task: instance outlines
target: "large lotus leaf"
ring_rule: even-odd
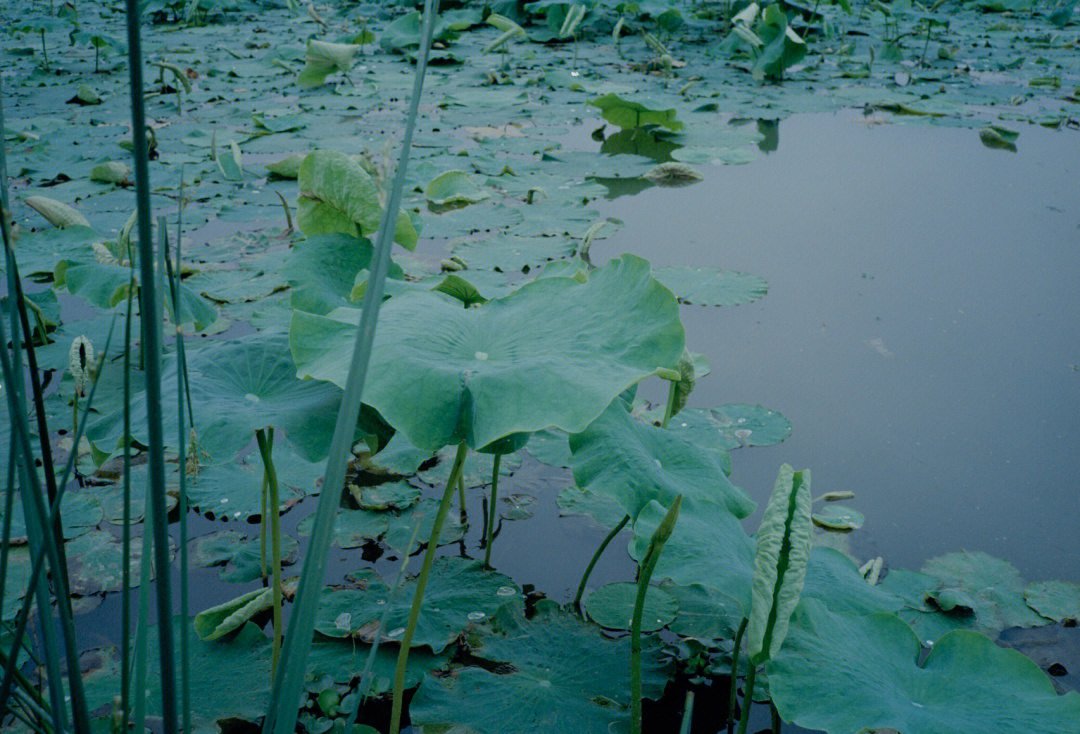
[[[191,563],[203,567],[221,566],[220,579],[230,582],[250,582],[262,577],[262,546],[260,540],[235,531],[224,530],[194,539],[191,544]],[[281,540],[281,556],[283,565],[295,563],[298,553],[298,542],[290,536],[283,534]],[[271,548],[269,537],[266,544],[266,555],[269,563]]]
[[[57,263],[65,259],[80,260],[89,257],[93,243],[102,241],[103,237],[90,227],[78,226],[61,228],[49,228],[21,233],[17,243],[18,265],[21,276],[37,279],[52,277]]]
[[[810,476],[808,471],[796,472],[786,463],[780,469],[757,535],[750,614],[746,634],[752,663],[760,664],[778,651],[786,635],[791,615],[797,605],[804,586],[814,531],[811,516]]]
[[[506,235],[480,240],[472,240],[453,245],[452,253],[458,256],[472,269],[491,269],[506,273],[528,271],[549,262],[571,257],[577,251],[578,241],[565,237],[552,237],[548,236],[528,237]]]
[[[367,471],[377,474],[385,474],[399,476],[404,476],[416,473],[423,464],[433,458],[433,452],[421,450],[413,446],[403,434],[395,433],[388,443],[376,454],[364,460],[364,467]]]
[[[731,306],[752,302],[766,295],[768,288],[767,282],[762,278],[749,274],[702,267],[675,266],[657,269],[654,276],[672,291],[681,303],[712,306]]]
[[[85,534],[100,523],[104,515],[102,507],[91,491],[66,491],[61,499],[60,508],[64,538],[69,540]],[[24,512],[21,497],[17,496],[13,499],[11,525],[11,539],[25,539],[27,535]],[[0,519],[3,518],[3,504],[0,502]],[[8,453],[5,447],[4,454]]]
[[[661,126],[674,131],[683,129],[683,123],[676,119],[676,112],[675,108],[665,109],[652,109],[641,103],[622,99],[617,94],[609,94],[589,100],[588,104],[600,109],[603,119],[622,129],[631,129],[646,126]]]
[[[361,486],[350,484],[348,488],[352,497],[361,510],[381,511],[394,509],[399,510],[407,509],[415,504],[420,499],[421,489],[410,484],[404,480],[373,485]]]
[[[282,333],[263,333],[211,344],[189,353],[187,362],[196,435],[210,462],[229,462],[252,441],[256,430],[273,427],[284,430],[286,440],[304,459],[315,460],[325,457],[334,428],[341,391],[330,385],[297,379],[288,348],[286,335]],[[89,439],[108,451],[121,445],[123,413],[120,409],[95,421],[87,431]],[[161,411],[164,426],[176,426],[176,360],[171,358],[163,369]],[[141,390],[132,400],[132,426],[135,439],[146,446],[146,397]],[[174,432],[166,432],[167,443]]]
[[[253,449],[236,461],[201,466],[196,476],[187,476],[187,491],[190,505],[209,517],[221,517],[237,520],[261,515],[262,511],[262,476],[264,471],[259,452]],[[324,462],[309,462],[301,458],[285,443],[277,443],[273,457],[279,483],[279,496],[283,509],[292,506],[306,494],[319,492],[316,483],[323,475]],[[173,471],[167,475],[167,489],[171,491],[178,489],[179,471]]]
[[[744,446],[768,446],[780,443],[790,435],[792,429],[790,421],[780,413],[758,405],[738,404],[726,404],[708,411],[710,419],[728,443],[725,447],[730,450]]]
[[[315,151],[307,156],[300,166],[298,176],[299,195],[297,213],[297,224],[306,235],[339,233],[362,237],[375,234],[381,222],[382,212],[375,182],[361,166],[344,154],[332,151]],[[398,217],[394,240],[410,251],[416,247],[417,234],[407,215],[401,212]]]
[[[387,533],[388,526],[388,513],[365,510],[340,509],[336,516],[332,539],[333,543],[344,549],[359,548],[369,542],[374,542]],[[314,515],[310,515],[298,524],[297,530],[300,535],[309,536],[314,526]]]
[[[315,636],[308,659],[308,672],[316,678],[329,674],[337,683],[349,684],[359,679],[367,664],[371,646],[353,639],[345,640]],[[392,691],[399,646],[395,645],[380,645],[371,668],[369,695],[381,695]],[[452,649],[436,655],[426,648],[411,648],[406,667],[405,688],[418,686],[430,671],[446,666],[450,662]]]
[[[938,640],[923,661],[921,642],[906,623],[889,614],[863,615],[832,613],[817,601],[805,600],[795,612],[785,645],[767,666],[773,700],[783,719],[805,728],[843,734],[890,729],[905,733],[964,734],[991,732],[998,734],[1072,734],[1080,729],[1080,696],[1074,692],[1059,697],[1050,681],[1033,661],[1014,651],[1000,648],[980,633],[954,630]]]
[[[708,642],[724,639],[732,639],[745,615],[744,607],[734,597],[702,584],[678,585],[666,580],[661,585],[675,600],[678,606],[678,615],[668,626],[671,631],[681,636]]]
[[[905,604],[900,597],[886,589],[867,583],[852,560],[842,553],[831,548],[816,546],[810,552],[802,598],[819,600],[833,611],[865,614],[897,611]]]
[[[425,498],[405,511],[383,513],[387,518],[388,527],[383,540],[388,547],[401,552],[409,551],[413,552],[430,538],[438,507],[438,501],[432,498]],[[445,519],[439,541],[442,545],[459,541],[465,535],[467,524],[462,523],[458,513],[452,512]]]
[[[409,706],[412,723],[428,730],[458,729],[479,734],[573,732],[583,734],[607,734],[629,724],[629,638],[613,640],[603,637],[596,626],[586,624],[548,600],[538,603],[535,616],[529,621],[508,606],[496,617],[498,631],[484,632],[474,656],[503,665],[459,668],[454,675],[426,679]],[[668,666],[662,659],[654,637],[645,639],[642,664],[645,697],[658,698],[667,682]]]
[[[270,669],[271,641],[256,625],[247,622],[229,641],[203,641],[193,638],[190,643],[191,672],[192,734],[219,734],[223,720],[232,719],[259,723],[265,714],[272,681]],[[147,714],[161,717],[160,685],[149,684],[147,698]],[[160,657],[151,653],[148,680],[155,683],[160,680]],[[147,636],[147,643],[151,651],[158,650],[158,626],[152,625]],[[179,650],[179,637],[183,622],[178,617],[172,627],[172,633],[177,637],[174,649]],[[180,680],[180,657],[176,656],[177,671],[175,679]],[[118,680],[113,690],[120,690]]]
[[[675,369],[685,341],[676,303],[668,290],[652,279],[647,261],[626,254],[593,272],[586,284],[566,277],[535,280],[512,294],[467,310],[435,293],[406,294],[391,299],[382,307],[364,399],[418,448],[433,450],[463,441],[479,449],[513,433],[535,431],[554,426],[573,432],[584,430],[622,390],[657,371]],[[295,314],[291,331],[291,344],[300,375],[344,384],[355,327],[332,318]]]
[[[587,516],[606,528],[613,528],[621,522],[626,515],[625,511],[615,498],[607,494],[598,493],[591,490],[570,486],[561,491],[556,500],[562,516],[579,515]]]
[[[353,65],[355,55],[362,47],[358,45],[327,42],[312,39],[307,42],[305,58],[305,66],[297,78],[298,85],[303,89],[310,89],[321,85],[329,74],[339,71],[347,74]]]
[[[520,597],[520,591],[508,577],[485,569],[482,563],[454,557],[442,557],[435,560],[411,646],[428,646],[436,653],[440,653],[460,635],[463,630],[492,616],[507,602]],[[399,639],[407,623],[416,585],[413,579],[392,593],[389,587],[373,569],[364,569],[350,576],[360,588],[324,589],[314,627],[318,632],[329,637],[353,637],[372,643],[383,619],[383,643]]]
[[[615,497],[633,519],[653,499],[667,506],[679,495],[684,495],[684,506],[690,506],[700,500],[722,504],[739,519],[746,518],[754,512],[755,505],[742,490],[731,484],[714,454],[670,431],[636,421],[617,400],[582,432],[570,436],[571,466],[578,487]]]
[[[615,582],[601,587],[590,593],[583,601],[589,617],[598,624],[609,629],[630,630],[638,591],[638,584],[631,582]],[[672,621],[678,613],[678,604],[675,598],[666,590],[651,584],[646,592],[643,609],[641,631],[651,632],[661,629]]]
[[[548,429],[531,434],[526,450],[530,456],[543,463],[557,467],[570,467],[571,454],[568,443],[568,437],[563,431]]]
[[[369,267],[374,247],[368,239],[361,239],[341,233],[315,235],[297,243],[292,249],[285,267],[285,273],[290,286],[290,304],[293,309],[318,314],[326,314],[339,307],[350,307],[354,305],[350,298],[356,275]],[[391,262],[388,273],[388,279],[403,279],[404,275],[399,266]]]
[[[469,454],[463,462],[462,471],[462,480],[466,487],[473,487],[491,484],[494,467],[494,455],[490,450],[483,453]],[[437,452],[439,460],[436,464],[420,471],[419,478],[430,485],[444,484],[448,479],[453,465],[456,449],[448,446]],[[500,461],[500,476],[510,476],[521,464],[521,457],[515,453],[507,453]],[[513,434],[497,443],[515,439],[520,434]]]
[[[946,611],[969,609],[974,612],[979,629],[996,632],[1009,627],[1037,627],[1050,622],[1029,607],[1024,598],[1025,584],[1016,568],[1006,561],[994,558],[984,553],[963,551],[944,555],[927,561],[922,571],[938,580],[937,588],[929,592],[938,607]]]
[[[1059,622],[1065,620],[1075,621],[1080,620],[1080,584],[1058,581],[1048,581],[1031,584],[1025,591],[1024,596],[1029,606],[1040,615]]]
[[[72,593],[83,596],[118,590],[122,585],[123,561],[123,548],[120,539],[107,531],[94,530],[65,544],[65,551],[68,563],[69,585]],[[140,584],[140,567],[142,555],[142,541],[137,537],[132,540],[129,558],[130,582],[134,587]],[[175,550],[170,539],[170,558]],[[156,573],[151,567],[151,574]]]

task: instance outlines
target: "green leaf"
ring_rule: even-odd
[[[306,153],[293,153],[282,159],[265,164],[265,168],[270,172],[270,178],[290,179],[294,180],[298,179],[300,166],[307,155]]]
[[[708,644],[725,639],[733,639],[740,624],[745,615],[745,610],[738,600],[723,592],[700,583],[682,586],[665,580],[661,585],[675,600],[678,606],[677,616],[668,626],[671,631],[683,637],[696,639]]]
[[[459,170],[451,170],[443,173],[432,179],[427,185],[424,192],[426,199],[432,204],[439,206],[462,205],[475,203],[491,197],[490,193],[482,189],[470,180],[466,172]]]
[[[412,643],[412,647],[427,646],[436,654],[441,652],[467,628],[478,624],[495,614],[505,603],[520,598],[521,591],[508,577],[486,570],[481,562],[443,556],[435,561]],[[349,576],[359,588],[351,589],[323,590],[314,629],[327,637],[352,637],[367,643],[373,643],[381,620],[385,618],[382,642],[393,642],[401,636],[408,619],[416,582],[412,579],[393,592],[373,569],[364,569]]]
[[[665,109],[652,109],[641,103],[622,99],[617,94],[609,94],[591,99],[587,103],[600,109],[603,119],[622,129],[631,129],[646,126],[660,126],[675,131],[683,129],[683,123],[676,119],[676,112],[675,108]]]
[[[272,608],[273,604],[273,594],[271,588],[259,588],[197,614],[194,619],[194,629],[199,638],[204,641],[217,640],[240,628],[258,614]]]
[[[1028,606],[1024,598],[1025,584],[1016,568],[1006,561],[994,558],[984,553],[963,551],[945,555],[929,560],[921,571],[938,580],[938,587],[928,593],[942,610],[949,611],[960,607],[974,611],[979,629],[996,632],[1009,627],[1037,627],[1050,623],[1047,619],[1039,615]]]
[[[606,628],[620,630],[630,630],[638,588],[637,583],[627,582],[616,582],[598,588],[585,598],[584,604],[589,617],[598,624]],[[659,630],[674,620],[678,612],[678,604],[675,598],[663,588],[650,585],[646,593],[642,619],[642,632],[651,632]]]
[[[80,213],[72,207],[68,205],[50,198],[38,195],[25,197],[24,203],[37,212],[47,220],[55,227],[63,229],[69,227],[90,227],[89,221]]]
[[[252,538],[235,531],[226,530],[199,537],[192,542],[191,564],[202,567],[222,566],[220,577],[223,581],[245,583],[261,578],[262,572],[261,544],[258,538]],[[288,535],[282,535],[282,565],[295,563],[298,553],[298,545],[296,540]]]
[[[361,509],[379,511],[391,509],[405,510],[414,505],[420,498],[421,490],[405,481],[399,481],[367,486],[349,485],[349,490],[351,495]]]
[[[369,240],[339,233],[313,235],[297,243],[290,252],[284,271],[290,286],[290,304],[293,309],[319,315],[327,314],[339,307],[351,307],[355,306],[350,297],[357,274],[368,269],[372,260],[373,246]],[[404,274],[399,266],[391,262],[388,273],[390,279],[404,279]]]
[[[930,732],[937,734],[967,734],[992,731],[996,734],[1068,734],[1080,730],[1080,695],[1074,692],[1059,697],[1052,683],[1033,661],[1012,650],[1001,649],[983,635],[967,631],[953,631],[938,639],[924,660],[920,641],[908,625],[891,615],[877,614],[867,616],[832,613],[817,601],[807,600],[796,610],[784,648],[766,665],[773,699],[782,718],[799,726],[832,734],[856,734],[869,731]]]
[[[341,233],[355,237],[363,237],[375,234],[380,223],[382,214],[376,187],[372,178],[359,164],[343,154],[331,151],[315,151],[307,156],[300,165],[298,173],[299,193],[297,215],[298,226],[309,237],[319,234]],[[417,234],[407,216],[400,212],[394,240],[410,251],[416,247]]]
[[[730,306],[748,303],[759,299],[767,293],[768,285],[765,280],[757,276],[712,268],[679,266],[660,268],[655,273],[655,277],[675,294],[680,303],[715,306]]]
[[[636,421],[617,400],[582,432],[570,436],[569,442],[572,453],[571,464],[576,486],[615,498],[632,519],[653,499],[668,507],[678,494],[684,496],[684,504],[689,507],[700,501],[721,504],[738,519],[747,518],[757,507],[742,490],[731,484],[714,454],[670,431]]]
[[[114,184],[126,183],[131,172],[129,167],[125,163],[118,161],[107,161],[93,167],[90,172],[90,180]]]
[[[1042,616],[1058,622],[1069,620],[1074,622],[1080,619],[1080,584],[1058,581],[1045,581],[1031,584],[1024,592],[1024,597],[1029,606]]]
[[[532,282],[508,296],[468,309],[440,294],[427,292],[395,296],[382,307],[364,399],[420,449],[433,450],[463,441],[478,449],[513,433],[530,432],[554,426],[571,431],[582,431],[622,390],[657,371],[675,368],[683,348],[684,336],[673,297],[651,278],[647,262],[626,254],[595,271],[586,284],[567,278],[549,278]],[[356,315],[338,319],[295,314],[289,336],[300,375],[343,384]],[[563,399],[552,401],[550,395],[559,394]]]
[[[581,734],[608,734],[629,725],[629,638],[614,640],[603,637],[596,626],[585,624],[546,599],[538,603],[535,616],[529,621],[508,607],[496,618],[496,630],[483,630],[471,655],[501,665],[497,668],[501,673],[478,667],[458,668],[453,675],[426,679],[411,702],[409,712],[414,725],[429,731],[455,729],[480,734],[573,732]],[[668,666],[662,659],[655,638],[647,638],[644,645],[643,672],[646,697],[659,698],[668,677]]]
[[[824,506],[812,515],[813,524],[828,530],[843,531],[849,531],[861,528],[864,522],[864,516],[858,511],[841,505],[829,504]]]
[[[360,45],[325,42],[312,39],[307,42],[305,57],[305,65],[297,79],[298,85],[303,89],[309,89],[322,85],[328,75],[337,72],[347,73],[353,67],[355,54],[362,49]]]
[[[795,472],[785,463],[780,470],[758,532],[755,557],[752,598],[748,625],[746,633],[751,662],[757,665],[774,656],[783,643],[791,616],[798,602],[804,586],[813,537],[811,514],[810,476],[808,471]]]

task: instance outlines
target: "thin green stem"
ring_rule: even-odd
[[[136,639],[134,655],[133,692],[135,698],[132,722],[136,732],[145,732],[145,711],[147,695],[147,661],[148,653],[147,636],[149,628],[151,571],[153,555],[153,515],[144,510],[144,515],[140,577],[139,607],[136,628]]]
[[[268,521],[267,514],[268,508],[267,504],[268,478],[265,467],[262,476],[260,494],[261,511],[260,514],[260,546],[261,578],[265,579],[267,575],[267,533]]]
[[[278,479],[272,457],[273,439],[273,428],[268,432],[260,429],[255,433],[263,463],[269,491],[268,501],[271,525],[272,580],[273,598],[273,618],[274,634],[272,652],[272,672],[276,673],[282,642],[282,604],[281,557],[280,503]]]
[[[672,504],[661,522],[653,534],[640,568],[637,593],[631,623],[631,654],[630,665],[631,687],[631,734],[641,734],[642,730],[643,689],[641,656],[642,652],[641,630],[644,605],[651,577],[660,557],[663,547],[673,530],[681,507],[682,495],[679,495]]]
[[[626,515],[604,538],[590,560],[579,583],[573,602],[575,609],[581,611],[581,601],[589,578],[596,564],[610,543],[627,524],[630,520],[630,516]]]
[[[673,380],[669,382],[669,388],[665,410],[665,412],[661,426],[662,428],[666,428],[671,418],[675,411],[675,405],[678,383],[679,382]]]
[[[694,691],[688,690],[685,697],[683,715],[680,727],[680,734],[690,734],[692,723],[694,703]]]
[[[729,704],[727,722],[728,732],[731,734],[734,724],[734,714],[737,701],[738,668],[741,650],[742,640],[748,624],[748,618],[744,617],[737,630],[733,643],[732,660],[731,667],[729,691]]]
[[[780,734],[781,731],[782,721],[774,703],[770,701],[771,725],[772,734]]]
[[[485,542],[485,548],[484,565],[490,568],[491,550],[494,537],[494,528],[497,517],[497,508],[498,486],[501,458],[501,454],[495,453],[493,461],[493,471],[490,503],[486,537]]]
[[[125,316],[123,364],[123,488],[122,569],[121,622],[121,692],[122,732],[128,732],[130,721],[130,699],[131,677],[130,661],[131,631],[131,588],[130,569],[131,547],[131,499],[130,452],[131,346],[132,310],[135,279],[133,265],[130,274]]]
[[[405,683],[405,675],[410,646],[415,632],[426,586],[438,545],[440,534],[448,512],[455,485],[460,476],[467,451],[467,445],[463,442],[458,445],[455,458],[427,544],[406,628],[402,638],[395,672],[390,730],[390,734],[399,734]]]
[[[738,730],[736,734],[746,734],[750,710],[753,704],[753,695],[756,676],[756,666],[751,662],[746,678],[742,709]]]

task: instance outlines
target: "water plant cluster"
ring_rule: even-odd
[[[0,217],[4,240],[3,365],[0,698],[5,729],[219,731],[258,726],[269,732],[472,731],[747,731],[751,723],[838,733],[1078,732],[1080,694],[1062,693],[1033,660],[993,642],[1002,630],[1077,623],[1080,585],[1024,581],[1008,562],[977,552],[948,553],[914,572],[847,555],[839,539],[863,524],[850,492],[812,492],[811,471],[783,465],[763,503],[736,485],[738,451],[781,443],[793,428],[780,412],[749,404],[698,405],[693,390],[711,366],[685,339],[681,309],[745,304],[766,295],[767,283],[756,275],[695,267],[657,268],[631,253],[594,263],[593,244],[617,237],[622,223],[599,215],[596,200],[700,181],[704,166],[747,164],[768,147],[780,117],[857,106],[873,121],[967,126],[991,149],[1016,150],[1023,124],[1076,128],[1080,113],[1075,2],[798,3],[454,3],[447,6],[221,0],[12,1],[0,10],[7,37],[0,51]],[[583,568],[567,568],[566,598],[499,571],[509,523],[529,524],[542,503],[595,523],[596,552]],[[633,576],[606,585],[592,579],[598,558],[626,550],[637,566]],[[659,383],[667,399],[653,405],[637,389]]]

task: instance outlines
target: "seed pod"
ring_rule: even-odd
[[[84,396],[87,382],[93,368],[94,352],[90,340],[84,336],[78,336],[72,343],[69,354],[69,370],[73,378],[76,391],[80,397]]]
[[[688,399],[696,384],[696,376],[693,358],[689,351],[685,350],[678,364],[679,379],[674,388],[674,399],[672,415],[676,414],[686,406]]]

